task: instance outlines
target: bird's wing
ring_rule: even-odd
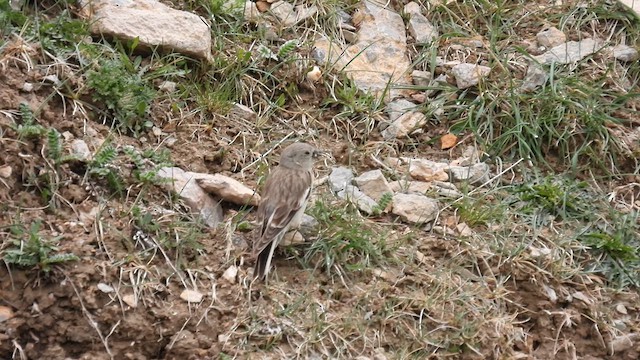
[[[295,215],[301,208],[310,194],[313,180],[313,176],[311,171],[297,171],[281,167],[277,167],[268,179],[263,192],[263,198],[258,210],[258,219],[261,224],[259,236],[254,245],[254,254],[258,254],[268,247],[274,239],[286,231],[288,226]],[[297,181],[283,181],[283,179],[292,179],[293,177]]]

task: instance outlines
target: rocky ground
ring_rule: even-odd
[[[410,359],[637,359],[640,355],[640,298],[639,183],[638,14],[621,2],[581,1],[529,2],[431,1],[375,3],[368,1],[279,1],[235,2],[165,1],[163,7],[150,1],[114,8],[107,2],[60,1],[0,3],[0,258],[0,359],[276,359],[287,358]],[[304,226],[276,255],[275,270],[268,284],[251,283],[254,206],[269,166],[275,165],[282,147],[292,141],[307,141],[332,153],[317,165],[317,180]]]

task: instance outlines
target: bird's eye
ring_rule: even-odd
[[[307,155],[310,155],[310,151],[305,151],[306,156]]]

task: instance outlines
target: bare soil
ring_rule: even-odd
[[[247,273],[252,264],[243,250],[250,244],[251,232],[228,233],[228,229],[199,229],[201,249],[140,252],[133,239],[135,221],[130,200],[141,195],[146,206],[173,209],[172,198],[159,188],[129,186],[124,197],[111,196],[103,183],[86,181],[82,166],[66,163],[59,169],[58,206],[53,212],[42,195],[44,183],[40,177],[46,167],[42,141],[18,138],[7,115],[0,113],[0,166],[8,165],[13,173],[0,181],[0,237],[8,236],[8,227],[18,221],[27,224],[39,219],[43,222],[42,238],[62,236],[58,251],[76,254],[81,260],[57,266],[49,273],[7,266],[0,268],[0,305],[10,308],[14,316],[0,323],[0,359],[128,359],[309,358],[299,349],[315,346],[319,359],[324,352],[356,354],[372,358],[539,359],[640,359],[640,341],[614,354],[609,347],[612,333],[603,330],[602,318],[620,316],[634,324],[623,333],[640,333],[640,300],[636,293],[606,291],[600,275],[567,274],[567,279],[557,279],[558,301],[552,302],[538,282],[535,268],[493,260],[475,271],[492,279],[503,278],[502,284],[451,277],[449,284],[438,283],[437,268],[460,257],[473,256],[468,246],[449,237],[419,231],[412,243],[425,257],[406,267],[398,266],[387,269],[381,276],[369,270],[348,274],[343,282],[319,269],[306,268],[289,253],[280,253],[276,262],[276,276],[270,284],[249,289]],[[92,143],[95,138],[105,139],[113,133],[106,125],[85,121],[42,80],[45,73],[16,64],[0,71],[0,110],[16,110],[23,101],[36,111],[38,122]],[[236,136],[244,130],[231,123],[216,123],[216,133],[193,130],[201,124],[187,118],[180,123],[166,123],[158,116],[159,126],[178,139],[169,149],[175,165],[191,171],[226,173],[254,187],[256,179],[238,172],[265,149],[254,149],[251,155],[216,139]],[[430,344],[407,344],[408,323],[421,321],[425,331],[437,334],[446,327],[462,328],[459,338],[468,350],[439,348]],[[426,300],[442,289],[444,296],[456,296],[462,288],[487,301],[487,308],[478,308],[476,313],[455,313],[464,306],[452,300],[449,308],[432,308],[416,301],[423,294]],[[316,142],[333,151],[337,164],[358,164],[362,169],[373,165],[359,151],[322,133]],[[123,135],[114,137],[113,144],[153,148],[157,139],[149,132],[146,143]],[[205,295],[202,303],[190,304],[179,297],[185,288],[194,288]],[[465,322],[475,324],[488,313],[508,314],[507,318],[465,329]],[[314,321],[337,330],[324,332],[334,340],[326,341],[313,337]],[[223,273],[232,265],[240,270],[235,282],[224,279]],[[417,351],[423,348],[435,349],[430,356],[396,352],[408,348]],[[503,309],[491,308],[491,296],[506,298]],[[225,203],[227,219],[240,209]],[[586,294],[594,303],[574,299],[577,292]],[[424,145],[420,152],[440,152],[434,145]],[[21,91],[25,82],[37,85],[33,92]],[[408,229],[397,224],[392,231],[400,235]],[[345,348],[327,349],[328,344],[350,344]],[[318,97],[309,90],[301,95],[311,100]],[[168,214],[164,221],[175,220],[180,214]],[[487,339],[471,345],[464,339]],[[108,284],[114,291],[105,291],[98,284]],[[622,303],[627,314],[615,310]],[[180,273],[173,270],[176,263],[182,266]],[[329,169],[324,165],[319,171],[325,175]],[[305,317],[309,323],[295,323]],[[165,111],[161,103],[155,111]],[[368,319],[365,325],[357,316]],[[443,127],[431,131],[446,132]]]

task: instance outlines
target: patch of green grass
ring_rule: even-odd
[[[371,223],[367,222],[359,215],[358,211],[352,208],[328,203],[322,200],[318,200],[307,210],[318,222],[318,237],[304,255],[304,261],[309,264],[319,260],[319,266],[323,267],[327,273],[345,275],[345,271],[360,271],[377,265],[385,261],[385,254],[388,250],[388,245],[385,238],[385,233]]]
[[[155,252],[156,245],[162,247],[163,251],[167,251],[171,259],[176,267],[180,268],[189,262],[195,259],[196,253],[203,249],[200,239],[203,235],[203,226],[197,222],[190,219],[183,219],[180,214],[170,214],[164,215],[160,213],[154,213],[137,205],[131,209],[131,213],[135,227],[140,232],[133,237],[138,247],[144,250]]]
[[[593,219],[595,207],[593,202],[594,198],[588,191],[588,183],[560,176],[548,176],[539,180],[525,183],[520,186],[515,190],[520,200],[518,211],[524,214],[535,215],[540,218],[544,218],[549,215],[566,220],[571,220],[575,219],[584,220],[588,220]]]
[[[59,253],[57,245],[62,237],[61,236],[48,239],[43,238],[40,234],[41,226],[41,221],[35,221],[27,228],[22,224],[15,224],[10,227],[10,238],[6,240],[9,244],[2,252],[2,259],[8,264],[23,267],[35,267],[39,270],[48,273],[54,265],[79,260],[77,256],[71,253]]]
[[[463,199],[452,204],[456,209],[461,221],[472,227],[479,226],[486,226],[503,218],[505,211],[504,204],[496,203],[483,199],[477,199],[468,197],[464,197]]]
[[[115,124],[120,130],[136,134],[148,129],[153,125],[148,116],[149,107],[156,96],[156,92],[148,80],[143,75],[148,71],[147,67],[142,66],[142,57],[136,57],[132,62],[125,54],[116,53],[110,58],[99,58],[95,67],[87,72],[87,83],[92,93],[92,97],[95,102],[105,105],[114,117]]]
[[[592,266],[594,271],[602,272],[611,283],[621,288],[632,286],[640,287],[640,226],[638,222],[640,218],[638,212],[623,214],[612,210],[609,221],[599,221],[595,228],[584,233],[578,240],[591,247],[592,251],[598,258]]]

